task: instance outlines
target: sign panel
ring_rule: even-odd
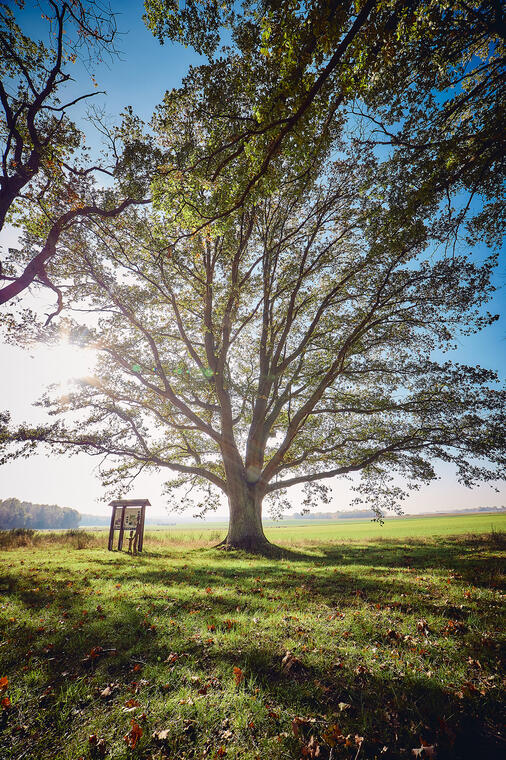
[[[125,514],[124,529],[126,530],[135,529],[137,525],[137,520],[141,515],[141,507],[126,507]],[[116,507],[114,515],[114,529],[119,530],[121,526],[121,517],[123,509],[120,507]]]

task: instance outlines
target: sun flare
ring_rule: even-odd
[[[73,380],[91,375],[93,374],[97,358],[97,351],[93,349],[83,348],[67,343],[61,343],[51,349],[46,356],[47,362],[50,367],[52,373],[61,385],[65,385],[70,384]]]

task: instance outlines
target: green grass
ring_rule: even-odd
[[[505,750],[500,732],[504,687],[501,653],[504,613],[501,571],[505,545],[502,514],[391,520],[382,528],[367,522],[271,527],[267,532],[272,541],[287,548],[281,560],[217,551],[210,546],[223,534],[219,529],[148,531],[142,557],[106,552],[104,533],[24,535],[25,546],[14,547],[4,534],[0,585],[0,676],[9,680],[0,697],[11,702],[0,711],[0,758],[7,760],[73,760],[95,758],[170,760],[260,760],[413,758],[412,751],[428,743],[437,758],[500,758]]]
[[[292,542],[297,543],[310,541],[353,540],[360,539],[417,537],[437,535],[449,535],[467,533],[481,533],[506,529],[506,513],[452,515],[429,517],[417,517],[387,518],[383,525],[369,520],[343,520],[332,522],[322,521],[312,526],[311,522],[285,525],[281,522],[275,527],[270,527],[265,530],[270,541],[287,543]]]
[[[420,517],[387,518],[383,525],[368,519],[356,520],[322,521],[283,521],[276,523],[266,522],[265,532],[270,541],[286,547],[297,547],[352,540],[433,536],[469,533],[474,534],[506,530],[506,513],[491,513],[489,514],[453,515]],[[214,523],[204,523],[200,526],[182,524],[169,527],[150,527],[146,529],[145,545],[152,548],[169,547],[173,549],[182,548],[212,546],[216,544],[226,535],[227,524]],[[109,530],[105,528],[99,529],[84,529],[87,538],[79,537],[75,531],[71,531],[71,540],[76,544],[79,540],[87,545],[103,546],[107,539],[103,537]],[[55,532],[49,533],[40,533],[35,536],[35,541],[44,542],[49,535],[48,540],[58,541],[61,533]],[[2,547],[0,531],[0,549]]]

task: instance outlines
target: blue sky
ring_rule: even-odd
[[[192,50],[166,43],[162,47],[144,25],[141,17],[143,10],[141,2],[116,2],[112,5],[118,7],[118,57],[89,73],[77,63],[71,70],[76,82],[68,87],[69,97],[94,89],[90,74],[94,74],[100,90],[105,90],[108,95],[94,98],[95,106],[104,109],[113,122],[128,104],[147,122],[166,90],[178,85],[191,64],[201,60]],[[85,512],[108,514],[108,508],[97,503],[103,492],[95,471],[97,460],[81,455],[71,459],[44,455],[38,455],[0,468],[0,499],[12,496],[32,501],[70,506]],[[28,352],[0,345],[0,388],[1,408],[10,408],[16,419],[36,419],[42,412],[31,407],[48,383],[62,380],[62,361],[67,364],[74,359],[47,355],[47,351],[35,350]],[[505,502],[504,494],[495,494],[488,485],[472,491],[456,485],[452,470],[441,469],[441,480],[413,495],[405,507],[408,512],[485,505],[499,505]],[[460,340],[459,350],[450,358],[472,365],[478,364],[498,370],[502,379],[506,378],[506,321],[504,316],[481,334]],[[134,496],[148,497],[153,505],[152,515],[166,516],[160,492],[161,477],[146,476],[136,484]],[[27,34],[47,41],[47,31],[40,16],[40,8],[33,2],[28,1],[20,17]],[[499,288],[487,310],[504,314],[506,270],[504,262],[495,275],[495,284]],[[341,509],[349,503],[350,493],[346,485],[337,485],[334,502],[326,509]],[[35,297],[27,296],[24,303],[43,309],[47,293]],[[86,122],[80,122],[91,145],[97,145],[97,138]],[[2,245],[12,245],[15,239],[13,231],[8,229],[3,235]],[[83,120],[87,106],[82,104],[73,111],[75,119]],[[299,508],[295,497],[294,510]]]

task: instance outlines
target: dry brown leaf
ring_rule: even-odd
[[[131,721],[131,729],[129,733],[124,736],[124,740],[130,749],[135,749],[136,745],[143,734],[143,730],[133,717]]]
[[[330,746],[333,747],[337,744],[342,744],[345,740],[345,739],[340,728],[337,724],[332,724],[322,735],[323,740]]]
[[[292,728],[294,735],[298,737],[301,733],[300,726],[309,725],[316,722],[314,718],[304,718],[297,716],[292,720]]]
[[[426,759],[425,758],[431,759],[436,758],[436,745],[425,745],[425,744],[418,748],[412,749],[412,753],[414,757]]]
[[[428,623],[425,619],[420,619],[417,623],[417,630],[424,635],[427,636],[430,631],[430,629]]]
[[[301,750],[301,754],[302,758],[310,758],[311,760],[320,756],[320,746],[317,741],[313,734],[310,738],[308,743],[302,746]]]
[[[282,668],[285,672],[289,672],[293,670],[300,669],[303,667],[302,662],[289,651],[287,650],[284,655],[281,664]]]
[[[156,742],[162,742],[162,743],[168,740],[170,736],[170,732],[167,728],[163,730],[153,731],[152,737],[155,741]]]

